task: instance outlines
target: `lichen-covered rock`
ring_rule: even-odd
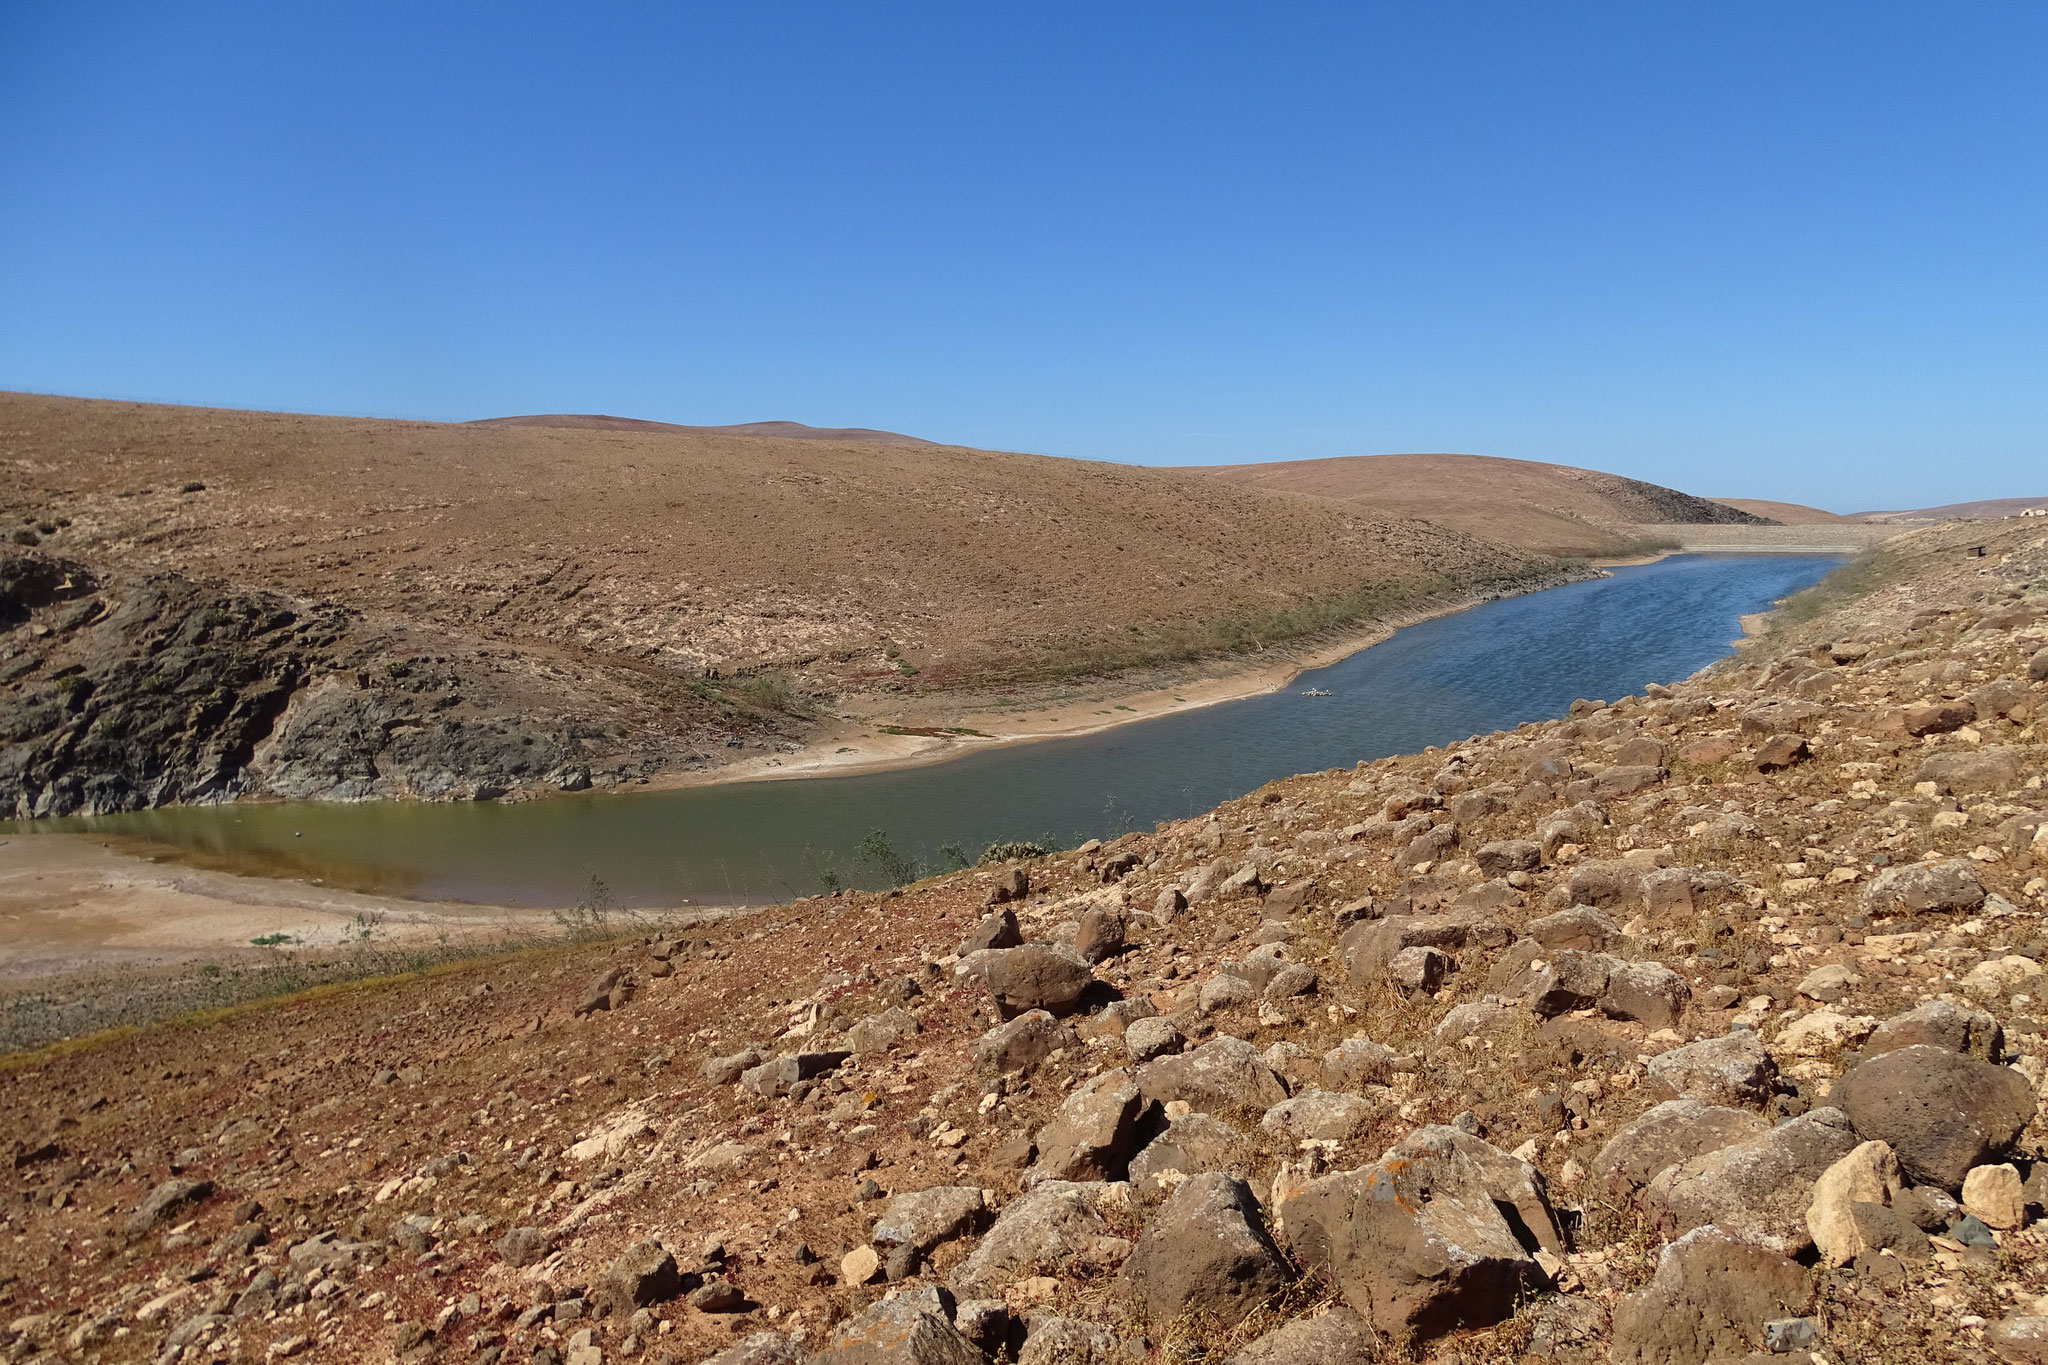
[[[1617,1365],[1705,1365],[1709,1360],[1731,1359],[1765,1349],[1764,1322],[1803,1314],[1812,1297],[1811,1276],[1796,1262],[1714,1227],[1702,1227],[1665,1246],[1650,1284],[1621,1303],[1614,1312],[1612,1360]]]
[[[1297,1143],[1304,1140],[1348,1142],[1360,1136],[1375,1122],[1395,1112],[1396,1107],[1389,1098],[1330,1091],[1309,1091],[1284,1101],[1268,1110],[1261,1120],[1261,1127]]]
[[[1245,1182],[1221,1173],[1205,1173],[1184,1180],[1150,1221],[1122,1270],[1122,1278],[1152,1322],[1166,1323],[1186,1312],[1235,1320],[1262,1305],[1283,1289],[1291,1277],[1265,1226],[1261,1210]]]
[[[1488,1325],[1510,1316],[1521,1297],[1549,1283],[1522,1236],[1555,1255],[1563,1246],[1541,1176],[1534,1168],[1455,1128],[1433,1126],[1417,1130],[1368,1168],[1315,1179],[1283,1202],[1279,1213],[1291,1248],[1304,1264],[1329,1276],[1351,1307],[1398,1344],[1427,1340],[1457,1328]],[[1513,1224],[1502,1212],[1513,1209]]]
[[[1599,1186],[1622,1198],[1630,1197],[1651,1184],[1660,1173],[1685,1161],[1769,1133],[1772,1124],[1757,1112],[1707,1104],[1696,1099],[1678,1099],[1662,1102],[1616,1132],[1592,1162],[1591,1173]]]
[[[1066,1272],[1101,1238],[1112,1234],[1101,1208],[1122,1203],[1127,1196],[1127,1186],[1043,1181],[1008,1205],[972,1252],[950,1275],[947,1282],[954,1293],[967,1297],[1002,1297],[1005,1288],[1026,1277]]]
[[[981,1232],[990,1219],[982,1190],[976,1187],[938,1186],[915,1192],[895,1195],[885,1205],[871,1232],[871,1242],[882,1247],[909,1246],[922,1255],[929,1255],[939,1244]]]
[[[1649,1078],[1682,1098],[1735,1107],[1762,1107],[1774,1091],[1778,1071],[1768,1051],[1752,1030],[1740,1029],[1718,1038],[1704,1040],[1676,1048],[1652,1058],[1647,1067]]]
[[[1192,1113],[1173,1120],[1129,1163],[1129,1180],[1134,1197],[1147,1204],[1165,1197],[1183,1178],[1212,1171],[1242,1176],[1250,1174],[1255,1154],[1247,1136],[1226,1122],[1206,1113]]]
[[[1862,909],[1870,915],[1886,915],[1974,911],[1982,904],[1987,894],[1974,868],[1966,860],[1956,859],[1883,869],[1872,879],[1861,896]]]
[[[990,952],[982,968],[982,977],[1002,1018],[1011,1020],[1031,1010],[1043,1010],[1058,1018],[1076,1013],[1095,980],[1089,962],[1070,949],[1038,943]]]
[[[1105,1072],[1079,1086],[1063,1100],[1053,1118],[1036,1136],[1039,1158],[1026,1178],[1066,1181],[1122,1180],[1131,1154],[1143,1105],[1138,1087],[1129,1071],[1119,1069]]]
[[[988,1031],[975,1043],[974,1058],[977,1067],[999,1073],[1029,1070],[1054,1053],[1062,1050],[1077,1051],[1081,1045],[1080,1037],[1073,1028],[1059,1022],[1047,1011],[1033,1009]]]
[[[1648,1188],[1646,1202],[1669,1232],[1680,1233],[1711,1223],[1774,1251],[1796,1256],[1812,1243],[1805,1219],[1813,1184],[1824,1171],[1859,1144],[1857,1131],[1840,1110],[1820,1107],[1753,1138],[1686,1160],[1659,1173]]]
[[[1261,1113],[1288,1097],[1287,1085],[1261,1058],[1256,1049],[1243,1040],[1224,1034],[1189,1052],[1153,1060],[1138,1070],[1138,1084],[1146,1100],[1163,1104],[1175,1100],[1186,1101],[1193,1109],[1206,1112],[1245,1110]]]
[[[944,1289],[930,1288],[879,1301],[835,1331],[827,1348],[811,1358],[813,1365],[985,1365],[980,1352],[957,1331],[950,1317],[951,1297]]]

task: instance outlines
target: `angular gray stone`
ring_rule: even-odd
[[[1018,1280],[1042,1274],[1057,1275],[1067,1270],[1091,1248],[1097,1238],[1111,1235],[1111,1227],[1099,1210],[1114,1186],[1044,1181],[1007,1205],[978,1245],[947,1279],[952,1291],[964,1297],[1002,1297],[1003,1291]]]
[[[1595,1157],[1589,1172],[1598,1186],[1621,1198],[1630,1198],[1649,1185],[1662,1172],[1685,1161],[1733,1145],[1762,1137],[1770,1131],[1771,1123],[1759,1113],[1707,1104],[1695,1099],[1678,1099],[1662,1102],[1616,1132]]]
[[[779,1333],[765,1331],[752,1334],[737,1344],[705,1360],[702,1365],[805,1365],[811,1358],[799,1347]]]
[[[1034,1010],[1020,1015],[984,1034],[976,1043],[973,1054],[976,1065],[985,1070],[1000,1073],[1030,1070],[1057,1050],[1078,1051],[1082,1042],[1074,1029],[1055,1020],[1051,1014],[1041,1010]]]
[[[1677,972],[1661,963],[1649,961],[1612,961],[1607,986],[1598,1003],[1600,1010],[1610,1018],[1644,1023],[1652,1028],[1670,1027],[1678,1023],[1690,1002],[1690,987]]]
[[[535,1264],[545,1258],[551,1248],[552,1236],[546,1229],[529,1227],[513,1227],[501,1237],[495,1246],[499,1255],[506,1265],[521,1268]]]
[[[1077,1013],[1087,992],[1096,982],[1088,962],[1070,949],[1038,943],[1028,943],[1023,946],[1001,950],[988,954],[982,975],[1000,1015],[1007,1020],[1040,1008],[1058,1018]]]
[[[1039,1157],[1026,1178],[1074,1182],[1122,1179],[1134,1146],[1138,1120],[1144,1106],[1136,1081],[1128,1070],[1118,1069],[1102,1073],[1079,1086],[1062,1101],[1053,1118],[1036,1136]]]
[[[961,1186],[940,1186],[890,1197],[872,1231],[871,1242],[880,1247],[909,1246],[926,1257],[941,1243],[980,1233],[989,1223],[989,1213],[980,1188]]]
[[[1122,1269],[1122,1278],[1151,1322],[1165,1324],[1189,1312],[1203,1317],[1235,1321],[1266,1303],[1288,1285],[1291,1275],[1267,1232],[1257,1201],[1244,1181],[1219,1173],[1198,1174],[1181,1183],[1151,1220]]]
[[[1860,897],[1863,910],[1870,915],[1887,915],[1975,911],[1983,902],[1987,893],[1971,864],[1958,858],[1945,861],[1886,868],[1875,875]]]
[[[1025,1344],[1017,1359],[1017,1365],[1140,1365],[1145,1353],[1119,1337],[1114,1329],[1103,1323],[1056,1315],[1037,1315],[1028,1320]]]
[[[1260,1114],[1289,1095],[1284,1081],[1268,1066],[1248,1042],[1224,1034],[1191,1051],[1150,1061],[1138,1070],[1138,1083],[1145,1100],[1162,1104],[1178,1099],[1203,1112],[1246,1110]]]
[[[1416,1131],[1371,1166],[1314,1180],[1279,1206],[1290,1248],[1305,1265],[1328,1276],[1350,1305],[1401,1348],[1462,1328],[1491,1325],[1511,1315],[1521,1297],[1547,1286],[1547,1278],[1522,1238],[1556,1255],[1564,1246],[1539,1172],[1481,1140],[1454,1128],[1433,1125]]]
[[[1721,1037],[1702,1040],[1654,1056],[1646,1067],[1650,1079],[1669,1088],[1677,1096],[1730,1107],[1762,1107],[1774,1092],[1778,1069],[1766,1048],[1754,1032],[1742,1028]]]
[[[1243,1176],[1249,1175],[1256,1155],[1246,1134],[1213,1115],[1193,1113],[1171,1121],[1129,1164],[1129,1178],[1133,1195],[1142,1202],[1153,1202],[1166,1196],[1179,1178],[1214,1171]]]
[[[1645,1203],[1669,1232],[1676,1235],[1709,1224],[1783,1255],[1798,1256],[1813,1244],[1805,1218],[1817,1178],[1859,1144],[1858,1134],[1843,1111],[1819,1107],[1753,1138],[1684,1160],[1658,1174],[1647,1189]]]
[[[1389,981],[1401,990],[1414,994],[1432,994],[1440,988],[1452,965],[1449,956],[1434,948],[1417,946],[1400,950],[1389,960],[1387,974]]]

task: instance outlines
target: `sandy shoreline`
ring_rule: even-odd
[[[252,939],[283,934],[293,948],[327,949],[365,940],[383,945],[553,933],[558,930],[549,912],[362,894],[287,879],[247,876],[157,862],[119,850],[88,834],[43,834],[0,840],[0,986],[88,968],[160,969],[199,957],[255,953]]]

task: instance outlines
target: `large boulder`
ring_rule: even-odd
[[[1537,1169],[1456,1128],[1432,1125],[1415,1131],[1371,1166],[1314,1180],[1280,1204],[1280,1216],[1291,1248],[1304,1264],[1329,1276],[1347,1303],[1398,1346],[1429,1339],[1458,1328],[1490,1325],[1511,1316],[1520,1298],[1548,1286],[1547,1277],[1532,1255],[1538,1249],[1560,1254],[1564,1245]]]
[[[705,1360],[701,1365],[805,1365],[811,1358],[805,1351],[780,1333],[765,1331],[751,1334],[735,1345]]]
[[[1593,952],[1604,952],[1622,938],[1621,931],[1611,918],[1591,906],[1574,906],[1531,921],[1525,928],[1526,936],[1548,950],[1571,949]]]
[[[1014,948],[1022,945],[1023,939],[1018,921],[1013,911],[1005,907],[995,911],[982,919],[965,935],[959,947],[958,956],[965,959],[975,952]]]
[[[1036,1136],[1039,1158],[1029,1174],[1032,1178],[1065,1181],[1121,1180],[1133,1151],[1139,1118],[1145,1106],[1131,1072],[1117,1068],[1090,1079],[1065,1097],[1052,1119]]]
[[[1004,1289],[1022,1279],[1043,1274],[1059,1275],[1090,1250],[1098,1238],[1112,1235],[1102,1210],[1128,1199],[1125,1186],[1044,1181],[1008,1205],[972,1252],[948,1277],[949,1288],[964,1297],[1002,1297]]]
[[[950,1315],[951,1297],[944,1289],[931,1288],[881,1300],[836,1331],[826,1349],[811,1357],[812,1365],[986,1365],[980,1351],[956,1330]]]
[[[1379,1357],[1370,1325],[1357,1313],[1341,1303],[1314,1317],[1297,1318],[1261,1336],[1225,1361],[1225,1365],[1365,1365]]]
[[[989,1213],[980,1188],[961,1186],[940,1186],[894,1196],[886,1203],[872,1231],[871,1240],[875,1245],[890,1248],[901,1246],[913,1247],[920,1256],[929,1255],[937,1246],[960,1237],[978,1234],[989,1224]]]
[[[779,1056],[747,1070],[740,1077],[740,1086],[765,1098],[772,1098],[787,1095],[800,1083],[837,1069],[852,1053],[844,1050],[825,1050]]]
[[[2021,751],[2005,746],[1987,746],[1979,750],[1939,753],[1924,760],[1915,774],[1916,781],[1931,782],[1944,794],[1963,795],[2010,792],[2019,787],[2025,764]]]
[[[683,1280],[674,1257],[658,1241],[644,1240],[630,1247],[611,1262],[602,1273],[593,1289],[595,1298],[610,1305],[620,1317],[630,1316],[633,1311],[675,1298],[683,1289]]]
[[[1138,1071],[1138,1084],[1146,1101],[1164,1104],[1178,1099],[1203,1112],[1251,1111],[1261,1113],[1288,1097],[1287,1085],[1246,1041],[1224,1034],[1191,1051],[1150,1061]]]
[[[1663,1171],[1699,1156],[1769,1133],[1772,1124],[1759,1113],[1707,1104],[1684,1098],[1662,1102],[1616,1132],[1594,1159],[1590,1172],[1600,1186],[1619,1197],[1630,1197],[1651,1184]]]
[[[1917,1183],[1934,1184],[1954,1194],[1971,1167],[2001,1158],[2037,1111],[2033,1087],[2016,1071],[1939,1047],[1914,1044],[1863,1062],[1837,1083],[1832,1098],[1864,1137],[1889,1143],[1905,1172]]]
[[[1640,907],[1643,894],[1643,872],[1632,864],[1622,861],[1595,861],[1579,863],[1574,869],[1568,883],[1568,891],[1574,903],[1610,911],[1632,911]]]
[[[1710,1223],[1779,1253],[1797,1256],[1812,1242],[1804,1219],[1815,1180],[1859,1143],[1848,1117],[1837,1109],[1819,1107],[1755,1137],[1686,1160],[1664,1170],[1649,1185],[1645,1201],[1670,1233],[1681,1233]]]
[[[1708,1104],[1741,1107],[1762,1107],[1773,1093],[1777,1076],[1775,1064],[1759,1037],[1751,1030],[1739,1029],[1721,1037],[1698,1041],[1653,1057],[1646,1068],[1650,1079],[1680,1097],[1699,1100]]]
[[[1734,1359],[1766,1350],[1763,1323],[1803,1314],[1812,1297],[1811,1275],[1794,1261],[1714,1227],[1701,1227],[1664,1247],[1649,1285],[1619,1304],[1614,1312],[1611,1360],[1617,1365],[1703,1365],[1710,1360]]]
[[[1485,843],[1474,853],[1475,860],[1482,873],[1489,877],[1503,877],[1513,872],[1534,872],[1541,865],[1541,851],[1537,842],[1526,840],[1499,840]]]
[[[1261,1128],[1296,1143],[1306,1140],[1348,1142],[1358,1138],[1375,1122],[1396,1111],[1390,1091],[1381,1089],[1381,1097],[1330,1091],[1309,1091],[1272,1106],[1261,1119]]]
[[[189,1207],[203,1201],[213,1193],[214,1187],[212,1181],[193,1179],[171,1178],[158,1183],[130,1214],[124,1227],[130,1238],[143,1236]]]
[[[1344,1040],[1325,1054],[1322,1060],[1322,1073],[1324,1084],[1331,1089],[1358,1091],[1369,1085],[1385,1085],[1390,1082],[1393,1069],[1393,1053],[1384,1046],[1365,1037],[1352,1037]]]
[[[748,1070],[760,1064],[767,1057],[760,1047],[751,1044],[734,1053],[707,1059],[702,1069],[705,1078],[712,1086],[721,1087],[733,1084]]]
[[[1187,1312],[1235,1321],[1263,1305],[1288,1285],[1290,1273],[1266,1230],[1259,1205],[1245,1182],[1222,1173],[1206,1173],[1184,1180],[1150,1221],[1123,1268],[1122,1278],[1151,1322],[1164,1324]]]
[[[1967,860],[1953,859],[1886,868],[1875,875],[1862,893],[1861,906],[1867,914],[1884,915],[1975,911],[1983,902],[1987,894],[1972,865]]]
[[[1183,1178],[1207,1172],[1223,1172],[1243,1176],[1252,1169],[1255,1154],[1247,1135],[1220,1119],[1206,1113],[1193,1113],[1173,1120],[1129,1163],[1129,1179],[1133,1195],[1143,1203],[1152,1203],[1166,1196]]]
[[[1034,1315],[1027,1320],[1025,1344],[1017,1357],[1017,1365],[1143,1365],[1147,1353],[1140,1347],[1123,1340],[1111,1326],[1098,1322],[1059,1315]]]
[[[1045,1010],[1033,1010],[1022,1014],[988,1031],[976,1042],[973,1055],[977,1066],[998,1073],[1029,1070],[1056,1051],[1080,1049],[1081,1039],[1074,1029],[1056,1020]]]
[[[921,1025],[909,1011],[899,1006],[862,1018],[847,1031],[850,1050],[856,1055],[885,1050],[893,1044],[921,1033]]]
[[[1619,1020],[1641,1022],[1653,1028],[1668,1028],[1678,1023],[1690,1002],[1690,989],[1681,975],[1664,964],[1650,961],[1615,961],[1610,968],[1607,987],[1598,1003],[1604,1015]]]
[[[1993,1016],[1942,1000],[1931,1000],[1880,1024],[1863,1046],[1865,1059],[1916,1045],[1931,1045],[1993,1063],[2003,1058],[2004,1039],[2002,1027]]]
[[[1394,916],[1381,920],[1360,922],[1340,937],[1337,950],[1351,985],[1371,986],[1383,979],[1392,960],[1404,950],[1419,947],[1442,949],[1463,947],[1470,927],[1462,920],[1445,916]]]
[[[1089,963],[1071,949],[1039,943],[1030,943],[986,954],[981,973],[1001,1018],[1012,1019],[1030,1010],[1043,1010],[1058,1018],[1079,1012],[1087,993],[1096,981]]]

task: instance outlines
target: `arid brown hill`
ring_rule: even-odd
[[[1845,523],[1855,519],[1818,508],[1798,504],[1760,499],[1725,498],[1715,500],[1725,505],[1783,525],[1816,525]]]
[[[785,745],[803,696],[1065,675],[1242,646],[1556,581],[1562,565],[1367,507],[1158,470],[1011,453],[691,431],[450,424],[243,412],[13,394],[0,396],[0,497],[16,553],[40,557],[24,584],[52,574],[92,601],[23,600],[0,700],[0,806],[61,811],[260,789],[301,796],[454,795],[631,775],[716,761],[734,738]],[[252,685],[284,690],[232,736],[189,727],[223,683],[207,660],[226,652]],[[62,796],[73,736],[90,732],[120,744],[120,790]],[[181,642],[192,668],[153,676],[135,653],[143,636]],[[315,636],[286,639],[262,623],[318,619]],[[242,770],[281,761],[253,786]]]
[[[904,434],[858,427],[819,428],[792,421],[769,421],[712,426],[693,426],[598,414],[541,414],[475,420],[465,425],[485,427],[533,427],[559,429],[618,430],[781,437],[799,439],[931,447],[937,443]]]
[[[1191,468],[1187,472],[1251,486],[1350,500],[1394,516],[1419,518],[1475,536],[1545,554],[1608,555],[1626,551],[1641,535],[1634,527],[1644,523],[1771,524],[1769,518],[1653,484],[1601,472],[1553,464],[1476,455],[1448,454],[1396,454]]]

